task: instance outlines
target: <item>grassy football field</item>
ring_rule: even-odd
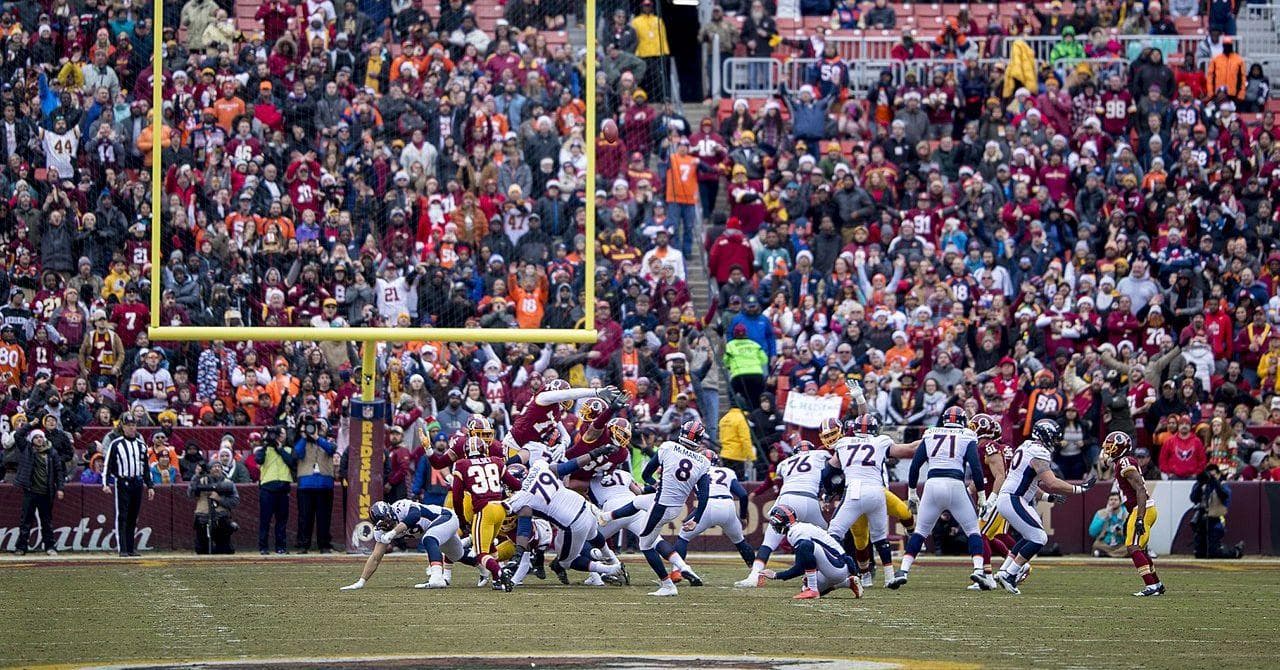
[[[362,557],[259,560],[206,560],[178,557],[135,561],[62,559],[0,562],[0,610],[7,620],[0,638],[0,666],[22,666],[306,657],[438,654],[700,654],[883,659],[914,667],[1275,667],[1269,639],[1280,626],[1280,562],[1201,563],[1160,561],[1158,568],[1171,593],[1161,598],[1139,599],[1128,595],[1141,585],[1128,561],[1041,561],[1019,596],[965,591],[968,569],[958,561],[923,556],[905,590],[891,593],[878,585],[858,601],[845,590],[820,601],[792,601],[798,583],[775,583],[764,589],[738,590],[730,585],[744,573],[741,562],[692,558],[709,584],[701,588],[683,586],[677,599],[649,598],[653,576],[635,555],[627,558],[634,579],[631,588],[560,586],[552,575],[509,594],[474,588],[474,570],[458,569],[451,589],[425,592],[410,587],[423,579],[423,562],[416,556],[390,556],[363,591],[338,592],[359,575]],[[482,667],[475,659],[454,667]]]

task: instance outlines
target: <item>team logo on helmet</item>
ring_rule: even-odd
[[[607,406],[604,401],[598,398],[588,398],[582,402],[578,409],[577,413],[579,420],[579,425],[590,424],[607,411]]]
[[[831,448],[843,435],[843,429],[838,419],[833,417],[829,417],[822,420],[819,427],[819,439],[824,448]]]
[[[684,423],[681,427],[677,437],[678,441],[686,446],[693,448],[699,446],[703,439],[705,434],[705,427],[700,420],[694,419]]]
[[[374,526],[383,530],[389,529],[395,525],[395,517],[391,505],[384,501],[377,501],[370,507],[369,514],[369,520]]]
[[[1041,419],[1033,425],[1031,433],[1031,438],[1040,442],[1050,449],[1057,448],[1062,436],[1062,429],[1056,422],[1050,419]]]
[[[547,382],[544,386],[544,391],[558,391],[567,390],[571,388],[570,384],[564,379],[557,378]],[[574,400],[567,400],[559,403],[560,407],[566,411],[572,410],[574,404]]]
[[[616,417],[609,421],[606,427],[610,434],[613,443],[622,447],[626,447],[630,445],[632,437],[632,428],[631,424],[626,418]]]
[[[962,427],[968,423],[968,418],[965,410],[959,407],[954,406],[946,409],[942,415],[941,422],[943,426]]]
[[[504,485],[511,491],[517,490],[528,473],[527,467],[522,463],[513,463],[506,467],[504,481]]]
[[[988,414],[980,413],[970,419],[968,423],[968,428],[976,433],[981,438],[996,440],[1002,439],[1002,429],[1000,424],[995,418]]]
[[[486,443],[494,441],[495,433],[492,422],[487,418],[479,414],[474,414],[467,420],[466,427],[466,433],[470,437],[483,439]]]
[[[1114,461],[1128,454],[1131,450],[1133,446],[1133,439],[1129,434],[1119,431],[1112,431],[1105,438],[1102,445],[1102,452],[1109,458]]]
[[[783,534],[793,525],[797,522],[797,515],[794,509],[786,505],[776,505],[770,511],[768,517],[768,522],[771,528],[776,532]]]

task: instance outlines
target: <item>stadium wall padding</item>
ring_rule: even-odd
[[[54,529],[58,551],[115,551],[113,497],[97,487],[75,483],[66,485],[65,499],[54,504]],[[1280,482],[1230,482],[1232,497],[1227,524],[1226,544],[1243,541],[1248,555],[1275,555],[1280,544]],[[143,502],[139,519],[139,550],[144,551],[184,552],[193,550],[194,529],[193,524],[194,502],[186,496],[186,485],[158,486],[155,501]],[[1192,481],[1167,482],[1153,482],[1153,496],[1160,513],[1150,546],[1160,554],[1190,553],[1193,535],[1188,523],[1193,509],[1189,499]],[[1052,542],[1057,542],[1064,554],[1083,554],[1092,545],[1086,531],[1095,511],[1104,506],[1110,487],[1104,484],[1055,508],[1043,503],[1039,507]],[[258,520],[258,486],[248,484],[239,486],[241,501],[233,516],[240,527],[233,537],[237,551],[256,551]],[[23,491],[13,485],[0,485],[0,551],[15,550]],[[746,531],[751,542],[760,542],[763,519],[773,501],[771,496],[752,498]],[[336,490],[331,526],[334,543],[339,549],[350,540],[345,517],[345,495]],[[735,551],[715,528],[691,544],[694,551]],[[296,496],[291,496],[289,534],[291,545],[297,526]],[[901,539],[902,528],[893,521],[890,534]],[[892,488],[905,499],[905,486],[897,483]],[[33,528],[30,546],[35,550],[37,530]],[[673,525],[666,531],[675,534]]]

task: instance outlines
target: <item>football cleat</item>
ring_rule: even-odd
[[[501,590],[508,593],[513,591],[515,586],[512,576],[508,575],[504,572],[500,572],[499,575],[498,580],[494,585],[495,590]]]
[[[985,590],[979,584],[975,583],[970,583],[966,588],[966,590],[975,591],[980,591]]]
[[[619,560],[619,572],[615,576],[619,578],[624,586],[630,586],[631,582],[630,577],[625,565]]]
[[[477,588],[481,588],[489,584],[490,578],[487,574],[479,576],[477,584]],[[498,584],[495,583],[495,588],[498,588]]]
[[[1133,593],[1134,596],[1139,597],[1148,597],[1161,596],[1165,594],[1166,590],[1162,583],[1155,584],[1146,586],[1142,591]]]
[[[696,587],[703,586],[703,582],[699,576],[690,568],[680,572],[688,581],[691,586]]]
[[[885,587],[892,590],[896,590],[907,584],[908,580],[908,573],[900,571],[897,571],[893,578],[886,581]]]
[[[648,596],[661,597],[672,597],[678,595],[678,590],[674,584],[664,583],[658,590],[649,593]]]
[[[562,584],[567,586],[570,582],[566,570],[560,565],[558,561],[551,561],[551,569],[561,583]]]
[[[756,573],[734,583],[736,588],[764,588],[767,578],[762,574]]]
[[[1034,568],[1029,562],[1017,577],[1016,583],[1020,586],[1027,581],[1031,573]]]
[[[533,575],[540,580],[546,580],[545,559],[545,552],[541,549],[534,549],[531,553],[530,562],[531,566],[530,570]]]
[[[584,580],[583,585],[588,586],[606,586],[605,581],[601,575],[597,573],[592,573]]]
[[[423,588],[430,589],[442,589],[447,587],[448,585],[442,576],[435,576],[427,581]]]
[[[853,593],[855,598],[859,599],[863,597],[865,590],[860,580],[854,576],[849,579],[849,584],[850,588]]]
[[[792,598],[798,600],[819,599],[820,595],[818,591],[806,588]]]
[[[1020,591],[1017,586],[1016,579],[1004,571],[1000,571],[995,574],[993,578],[996,583],[1010,593],[1014,595],[1019,595]]]
[[[860,582],[864,589],[873,587],[874,583],[874,574],[868,571],[861,574],[859,577]],[[886,571],[884,581],[886,585],[892,579],[892,575]]]
[[[982,590],[993,590],[998,587],[992,576],[984,573],[981,569],[974,571],[970,576],[971,581]]]

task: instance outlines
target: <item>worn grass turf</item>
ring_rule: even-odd
[[[78,562],[0,563],[0,610],[7,620],[0,638],[0,665],[362,655],[511,653],[706,654],[844,657],[936,661],[997,667],[1275,667],[1268,638],[1280,623],[1280,564],[1201,564],[1159,568],[1171,592],[1162,598],[1140,599],[1129,595],[1141,585],[1130,564],[1119,561],[1041,562],[1019,596],[965,591],[968,570],[960,563],[923,557],[904,591],[891,592],[877,586],[857,601],[846,590],[820,601],[793,601],[795,582],[746,591],[730,587],[744,573],[740,562],[703,562],[704,588],[682,587],[677,599],[649,598],[653,578],[644,563],[629,559],[634,581],[630,588],[561,587],[552,576],[509,594],[474,588],[474,570],[457,569],[453,588],[441,591],[413,590],[412,583],[423,580],[423,562],[416,557],[389,558],[363,591],[340,592],[336,589],[358,577],[362,559],[341,557],[322,561],[257,560],[232,561],[163,560]]]

